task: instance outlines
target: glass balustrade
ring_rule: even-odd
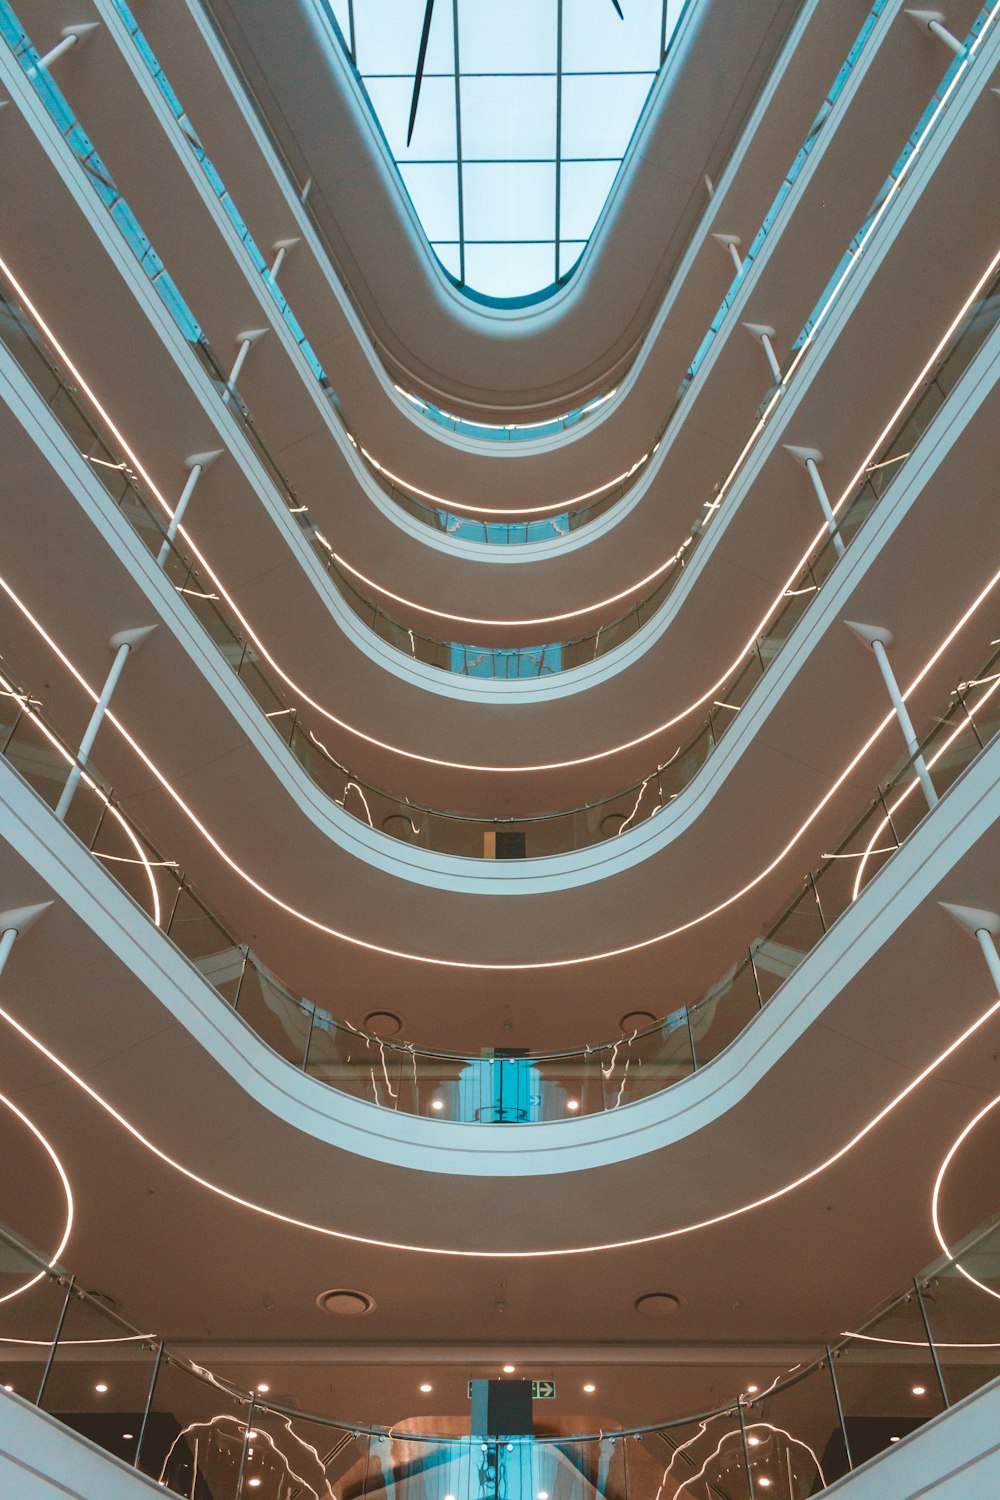
[[[656,451],[669,422],[703,362],[748,271],[779,215],[845,84],[873,32],[886,0],[876,0],[724,299],[699,348],[654,443],[624,476],[581,504],[567,503],[565,513],[510,523],[447,510],[447,503],[434,504],[389,476],[347,429],[347,434],[379,484],[411,514],[444,533],[496,543],[523,543],[561,535],[604,512],[631,489]],[[49,76],[7,0],[0,0],[0,31],[74,151],[133,252],[152,279],[187,340],[215,365],[204,335],[80,125],[61,91]],[[339,415],[339,403],[328,378],[266,260],[252,236],[125,0],[113,0],[127,33],[203,171],[310,370]],[[949,69],[844,258],[841,267],[793,347],[800,354],[849,279],[892,187],[940,117],[939,105],[967,59],[957,58]],[[533,662],[540,661],[544,670],[562,669],[554,652],[538,657],[543,648],[529,648],[516,671],[479,672],[475,675],[530,675]],[[752,442],[786,390],[784,381],[766,397]],[[466,671],[467,656],[454,651],[437,664],[449,670]],[[967,48],[977,46],[988,18],[985,6],[967,38]],[[709,502],[706,514],[699,514],[688,542],[693,543],[717,509]],[[610,398],[602,397],[559,421],[569,425]],[[476,647],[461,647],[481,662],[484,652]],[[641,603],[632,619],[632,630],[640,628]],[[505,426],[493,430],[509,437],[517,429]],[[297,514],[307,516],[307,508],[297,505]],[[237,394],[226,390],[227,404]]]
[[[68,815],[67,826],[254,1032],[280,1057],[327,1086],[381,1108],[466,1124],[517,1125],[559,1120],[617,1109],[670,1087],[717,1057],[734,1042],[928,813],[911,758],[903,761],[828,855],[804,877],[778,916],[699,999],[617,1039],[572,1050],[514,1056],[488,1047],[475,1056],[437,1051],[364,1032],[292,992],[227,927],[190,885],[179,868],[125,812],[89,762]],[[943,794],[1000,731],[1000,647],[996,647],[972,679],[960,683],[921,740],[919,748],[939,794]],[[75,755],[43,717],[38,703],[0,662],[0,754],[51,807],[55,807]]]
[[[8,1295],[37,1276],[36,1284],[0,1307],[0,1384],[179,1496],[210,1495],[216,1500],[292,1500],[303,1495],[392,1493],[402,1500],[496,1500],[496,1496],[566,1500],[643,1500],[704,1493],[720,1500],[807,1500],[995,1380],[1000,1372],[999,1223],[993,1218],[917,1275],[907,1288],[808,1362],[762,1388],[736,1391],[719,1407],[638,1427],[563,1436],[550,1418],[547,1436],[478,1437],[338,1421],[241,1385],[173,1352],[156,1335],[138,1328],[5,1226],[0,1229],[0,1285]],[[986,1291],[966,1279],[971,1266]]]
[[[187,341],[204,364],[226,407],[254,448],[307,540],[350,607],[375,633],[399,650],[438,669],[484,678],[521,679],[565,670],[600,657],[629,638],[653,617],[681,576],[695,548],[721,508],[716,500],[705,502],[680,549],[665,564],[651,591],[617,618],[580,637],[524,648],[483,647],[437,639],[402,624],[362,593],[335,558],[332,547],[275,462],[239,392],[228,382],[192,313],[187,308],[66,101],[39,60],[7,0],[0,0],[0,31],[56,121],[132,251],[156,285]],[[133,41],[241,238],[293,335],[328,387],[325,376],[243,220],[224,187],[124,0],[114,0]],[[952,63],[826,293],[794,347],[797,351],[788,375],[799,368],[804,347],[850,278],[893,186],[943,114],[942,108],[968,58],[963,56]],[[884,0],[877,1],[857,40],[747,259],[752,260],[870,34]],[[406,496],[348,431],[348,437],[376,477],[414,514],[427,512],[448,529],[469,520],[448,516],[414,495]],[[756,440],[787,387],[785,380],[767,397],[750,444]],[[987,13],[984,7],[966,40],[970,54],[984,37]],[[659,439],[621,482],[613,498],[617,498],[657,451]],[[509,540],[534,540],[536,521],[515,524]],[[391,813],[392,831],[401,834],[415,825]],[[678,396],[682,395],[705,354],[703,345]],[[599,507],[614,502],[606,495],[591,502]],[[638,783],[620,794],[625,797],[641,791]],[[562,516],[555,524],[562,529],[573,520]],[[605,808],[612,824],[619,813]],[[716,320],[719,325],[727,307],[725,301]]]
[[[654,766],[644,778],[596,802],[549,814],[501,819],[469,817],[422,805],[370,784],[330,751],[313,721],[305,719],[210,584],[189,561],[177,539],[167,542],[167,519],[121,453],[100,414],[60,369],[55,354],[0,275],[0,339],[35,387],[91,469],[162,566],[167,577],[264,714],[317,786],[344,810],[376,830],[409,844],[472,859],[506,853],[505,837],[511,834],[510,851],[539,858],[591,846],[617,836],[659,814],[693,780],[737,718],[756,684],[763,677],[838,560],[834,537],[825,538],[705,717],[665,762]],[[847,547],[877,506],[1000,317],[1000,272],[975,301],[875,459],[868,466],[837,515],[839,538]],[[444,652],[467,649],[432,642],[373,612],[366,619],[379,634],[419,656],[427,645]],[[588,659],[587,653],[617,644],[631,628],[632,615],[626,628],[611,624],[591,643],[571,642],[557,649],[573,662]],[[672,583],[668,574],[658,594],[635,610],[643,622],[654,614]],[[343,596],[360,609],[364,603],[341,578]],[[258,449],[273,472],[278,473],[265,448]],[[515,653],[508,653],[510,675],[516,675]]]

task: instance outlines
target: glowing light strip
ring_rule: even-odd
[[[52,1269],[60,1260],[70,1239],[74,1220],[74,1201],[71,1187],[67,1173],[55,1149],[40,1129],[6,1095],[0,1094],[0,1103],[10,1111],[28,1130],[43,1148],[55,1168],[63,1193],[65,1213],[65,1221],[59,1242],[48,1261],[48,1265],[20,1286],[0,1296],[0,1304],[6,1303],[21,1295],[43,1279],[48,1269]]]
[[[855,856],[860,859],[852,889],[851,898],[852,902],[856,900],[864,882],[867,865],[871,855],[880,852],[895,852],[896,846],[879,850],[873,847],[886,828],[891,828],[891,816],[920,785],[919,779],[916,774],[887,810],[886,816],[879,822],[871,836],[866,847]],[[969,730],[969,723],[961,720],[929,759],[924,760],[928,770],[932,769],[957,740]],[[973,708],[977,710],[990,700],[1000,688],[1000,677],[989,690],[981,695]],[[970,720],[974,719],[973,713],[967,708]]]
[[[767,423],[774,408],[785,393],[788,384],[824,323],[843,287],[858,265],[869,242],[922,152],[938,120],[986,38],[1000,10],[998,3],[989,14],[980,32],[963,56],[954,77],[928,120],[923,132],[861,238],[786,372],[782,376],[781,384],[764,409],[714,503],[719,503],[729,488],[744,459]],[[462,510],[463,503],[449,500],[414,486],[384,468],[348,434],[350,439],[373,465],[410,493],[430,501],[437,507],[452,511]],[[522,508],[490,510],[489,516],[540,514],[544,511],[564,511],[591,497],[586,495],[543,507],[533,507],[528,513]],[[646,454],[628,473],[632,473],[650,454]],[[602,488],[607,489],[620,481],[616,480]]]
[[[968,1281],[994,1300],[1000,1300],[1000,1293],[977,1278],[958,1262],[943,1233],[940,1221],[940,1197],[947,1173],[955,1156],[967,1138],[988,1114],[1000,1104],[999,1092],[969,1121],[952,1144],[939,1167],[932,1191],[931,1206],[931,1217],[934,1233],[945,1255],[954,1262],[954,1268]]]
[[[351,441],[369,465],[411,495],[415,496],[451,513],[464,513],[475,519],[488,521],[508,516],[540,516],[553,512],[560,514],[577,509],[589,501],[602,495],[630,478],[649,460],[652,450],[648,451],[627,470],[591,490],[558,502],[537,506],[492,508],[474,505],[470,502],[446,500],[403,479],[384,466],[352,436]]]
[[[629,944],[589,954],[530,962],[498,963],[454,959],[417,954],[366,940],[313,918],[275,895],[234,860],[109,708],[106,716],[177,806],[227,867],[268,902],[319,932],[368,951],[433,966],[480,971],[530,971],[562,968],[617,957],[648,948],[696,927],[734,904],[763,881],[788,855],[888,726],[896,722],[894,710],[888,711],[785,846],[750,881],[711,908],[677,926]],[[999,568],[937,647],[902,694],[904,701],[912,694],[965,625],[1000,582]],[[99,696],[4,578],[0,574],[0,587],[94,702]]]
[[[0,1006],[0,1017],[134,1139],[161,1162],[200,1187],[225,1200],[271,1220],[334,1239],[394,1250],[465,1259],[547,1259],[600,1252],[662,1242],[732,1221],[783,1198],[816,1178],[849,1154],[945,1062],[1000,1011],[1000,996],[912,1079],[886,1105],[831,1155],[782,1187],[719,1214],[656,1233],[590,1245],[536,1250],[461,1249],[421,1245],[356,1234],[286,1214],[226,1190],[185,1166],[156,1145],[107,1100],[10,1013]]]
[[[118,824],[137,853],[138,858],[133,861],[121,856],[105,855],[94,849],[88,851],[98,858],[140,864],[144,867],[150,889],[152,905],[152,919],[158,928],[161,924],[162,910],[153,866],[130,824],[105,793],[81,765],[81,782],[95,794]],[[11,692],[8,696],[17,697],[26,716],[33,722],[50,745],[67,766],[72,767],[77,763],[72,755],[38,715],[33,713],[29,705],[33,700],[25,700],[18,694]],[[176,862],[156,861],[161,865],[168,866]]]
[[[702,695],[670,719],[629,740],[588,755],[551,762],[503,766],[453,761],[404,749],[365,732],[332,713],[303,690],[272,657],[183,525],[176,529],[260,655],[296,697],[339,728],[364,742],[411,761],[445,768],[494,774],[522,774],[591,764],[643,744],[685,719],[717,694],[751,651],[773,615],[781,608],[786,591],[795,580],[821,540],[829,533],[824,523],[736,659]],[[133,466],[168,517],[173,518],[173,510],[100,402],[1,257],[0,267],[70,373],[127,454]],[[954,319],[919,376],[892,416],[862,465],[833,508],[835,515],[865,472],[866,463],[874,456],[982,289],[1000,263],[1000,249]],[[555,621],[571,616],[547,617]]]

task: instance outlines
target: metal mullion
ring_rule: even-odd
[[[667,30],[668,10],[669,0],[663,0],[662,7],[661,32],[660,41],[660,67],[666,55],[667,45]]]
[[[557,0],[557,56],[556,79],[556,110],[554,240],[554,281],[558,283],[560,272],[561,220],[562,96],[563,68],[563,0]]]
[[[465,278],[464,196],[461,109],[460,54],[460,45],[458,0],[452,0],[453,20],[453,50],[455,105],[457,195],[458,236],[459,252],[459,281],[464,284]]]
[[[357,61],[356,33],[355,28],[354,0],[348,0],[349,38],[349,53],[351,61],[356,65]]]

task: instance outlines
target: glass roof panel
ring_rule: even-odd
[[[325,0],[327,12],[357,73],[427,236],[451,279],[478,300],[525,302],[552,293],[571,272],[593,232],[687,0]]]

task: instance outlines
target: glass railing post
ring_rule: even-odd
[[[47,1355],[36,1398],[35,1404],[40,1407],[43,1399],[70,1304],[75,1294],[75,1278],[70,1277],[66,1285],[66,1292],[52,1340]]]
[[[696,1071],[698,1067],[690,1007],[685,1007],[685,1017],[690,1047],[692,1070]]]
[[[751,971],[753,977],[756,996],[759,1010],[763,1007],[763,999],[758,976],[754,959],[753,949],[751,946],[748,950],[748,955]]]
[[[244,1430],[234,1494],[235,1500],[240,1500],[243,1489],[243,1481],[251,1432],[253,1428],[256,1400],[256,1393],[251,1390]]]
[[[315,1007],[312,1007],[309,1016],[309,1024],[304,1046],[302,1062],[301,1067],[303,1071],[307,1070],[312,1037],[315,1025],[316,1013]]]
[[[846,1463],[849,1470],[854,1468],[839,1385],[836,1374],[834,1360],[834,1353],[830,1346],[826,1346],[826,1356],[840,1429],[844,1445]]]
[[[915,1277],[913,1284],[916,1299],[932,1359],[944,1409],[949,1407],[950,1403],[942,1368],[927,1313],[926,1307],[919,1282]]]
[[[828,929],[814,875],[810,870],[808,877],[820,920],[822,931],[825,933]]]
[[[244,947],[239,977],[232,1002],[232,1007],[234,1012],[238,1012],[239,1003],[247,968],[250,962],[250,952],[248,947]]]
[[[739,1425],[741,1444],[747,1487],[748,1496],[753,1496],[754,1492],[751,1464],[742,1396],[738,1401],[736,1407]]]
[[[142,1448],[163,1356],[164,1347],[162,1339],[158,1344],[144,1408],[138,1431],[133,1462],[133,1467],[138,1468],[140,1463]]]

